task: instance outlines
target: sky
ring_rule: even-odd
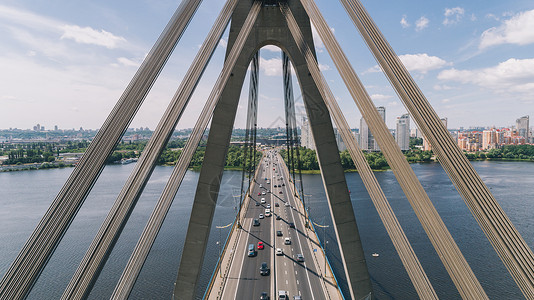
[[[72,1],[0,0],[0,129],[29,129],[38,124],[50,130],[56,125],[61,129],[99,129],[181,1],[162,0]],[[506,127],[514,125],[517,118],[526,115],[534,116],[534,2],[530,0],[499,1],[491,0],[454,1],[392,0],[361,0],[369,13],[440,117],[448,119],[449,128],[480,126]],[[224,3],[220,0],[204,0],[130,126],[155,128]],[[386,106],[386,122],[389,128],[395,128],[395,118],[407,112],[338,0],[315,0],[376,106]],[[284,126],[284,117],[280,50],[272,45],[261,49],[258,126],[263,127]],[[221,70],[228,36],[226,30],[177,128],[189,128],[193,126]],[[358,128],[361,116],[320,39],[315,35],[315,45],[320,66],[351,127]],[[245,123],[248,82],[246,78],[235,127],[243,128]],[[294,77],[296,107],[299,118],[305,113],[297,82]]]

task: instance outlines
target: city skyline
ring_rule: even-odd
[[[99,129],[177,6],[177,2],[138,2],[131,6],[116,2],[96,1],[74,5],[64,0],[46,4],[31,0],[0,3],[0,29],[5,33],[0,44],[0,78],[3,83],[0,87],[0,104],[4,113],[0,121],[0,128],[32,128],[37,122],[46,127]],[[530,1],[467,3],[452,1],[430,3],[420,0],[402,4],[392,0],[383,2],[363,1],[365,6],[412,75],[440,117],[447,117],[451,128],[490,126],[503,127],[512,126],[518,117],[534,114],[534,29],[534,4]],[[166,67],[130,127],[155,127],[213,22],[224,1],[204,0]],[[319,0],[318,5],[368,91],[376,106],[384,106],[388,111],[386,122],[389,128],[395,128],[395,119],[406,111],[380,70],[339,2]],[[280,49],[269,45],[261,50],[260,77],[259,126],[269,127],[283,124],[283,102]],[[226,31],[203,77],[178,128],[192,128],[222,65],[227,36]],[[315,39],[319,63],[351,127],[358,127],[360,115],[320,40]],[[304,111],[297,80],[293,76],[298,120]],[[247,95],[248,82],[244,88],[237,120],[244,120]],[[245,127],[237,121],[236,128]]]

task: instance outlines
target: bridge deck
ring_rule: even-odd
[[[271,299],[278,299],[278,292],[282,290],[287,291],[289,299],[299,294],[303,299],[343,299],[329,266],[325,262],[325,257],[316,234],[311,228],[306,228],[304,209],[301,200],[295,196],[295,191],[289,181],[289,172],[280,155],[272,149],[264,155],[256,173],[256,180],[251,189],[251,195],[245,200],[242,212],[242,228],[237,230],[237,225],[233,228],[222,256],[220,268],[216,271],[206,294],[206,299],[244,299],[259,298],[262,292],[267,292]],[[260,275],[261,262],[266,262],[270,269],[270,274],[266,276]],[[271,205],[272,216],[259,219],[259,214],[264,214],[268,204]],[[254,245],[257,255],[253,257],[247,256],[250,243]],[[304,262],[297,262],[297,254],[303,254]],[[275,255],[276,248],[283,249],[283,255]],[[260,240],[264,245],[265,249],[257,250]],[[260,220],[260,226],[253,226],[254,219]],[[285,245],[285,238],[291,239],[291,244]],[[281,231],[283,236],[277,236],[276,231]],[[294,224],[295,228],[290,228],[290,223]],[[261,203],[263,197],[266,203]]]

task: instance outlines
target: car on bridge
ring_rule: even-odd
[[[276,248],[276,255],[278,256],[282,256],[283,254],[283,250],[280,248]]]
[[[249,244],[248,249],[248,254],[246,254],[250,257],[252,257],[256,256],[256,251],[254,247],[254,244]]]
[[[300,254],[296,254],[296,258],[297,262],[304,262],[304,257],[303,255],[299,253]]]
[[[286,237],[284,241],[285,246],[286,245],[290,245],[291,243],[291,239],[288,237]]]
[[[264,215],[263,214],[259,214],[259,219],[263,219],[264,217]]]
[[[267,292],[262,292],[260,296],[260,300],[269,300],[269,296]]]
[[[254,219],[253,222],[253,226],[260,226],[260,223],[258,219]]]
[[[282,236],[283,235],[282,231],[278,230],[277,232],[276,230],[276,235],[278,236]]]
[[[266,262],[262,262],[260,269],[260,275],[264,276],[269,275],[270,271],[270,270]]]
[[[262,241],[259,241],[257,245],[257,249],[259,250],[263,250],[264,249],[264,245]]]
[[[295,228],[295,224],[293,222],[289,222],[289,227],[291,228]]]

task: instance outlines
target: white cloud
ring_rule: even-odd
[[[445,18],[443,22],[444,25],[452,25],[458,23],[464,15],[465,11],[463,8],[459,7],[454,7],[456,8],[446,8],[444,14]]]
[[[281,52],[281,50],[278,46],[272,45],[267,45],[265,46],[260,49],[265,50],[272,52],[279,53]]]
[[[220,46],[225,49],[227,48],[227,43],[228,43],[226,38],[221,38],[219,41],[219,46]]]
[[[534,43],[534,10],[530,10],[518,14],[505,21],[498,27],[493,27],[487,30],[482,33],[479,48],[482,49],[492,46],[503,44],[509,44],[524,45]]]
[[[430,56],[425,53],[421,54],[410,54],[400,55],[399,57],[402,62],[406,68],[410,71],[415,71],[424,74],[431,70],[439,69],[445,66],[452,65],[441,58],[434,56]],[[368,69],[362,74],[382,72],[379,65],[376,65]]]
[[[449,90],[454,89],[450,86],[446,85],[434,85],[434,90],[439,90],[437,91],[445,90]]]
[[[138,67],[142,64],[140,63],[135,61],[124,57],[120,57],[117,59],[119,63],[125,66]]]
[[[372,67],[363,72],[362,74],[373,73],[377,73],[382,71],[381,67],[378,65],[376,65]]]
[[[474,84],[483,88],[492,90],[501,93],[515,93],[520,97],[529,99],[534,92],[534,59],[517,59],[513,58],[500,63],[496,66],[488,68],[472,70],[464,70],[450,69],[440,72],[437,79],[449,81],[455,81],[466,84]]]
[[[429,21],[429,19],[423,16],[417,20],[415,24],[416,24],[416,31],[420,31],[427,27],[428,27]]]
[[[319,63],[319,69],[320,71],[324,71],[331,70],[330,66],[328,65],[326,65]]]
[[[279,58],[264,59],[263,57],[260,57],[259,66],[260,66],[260,70],[263,71],[266,76],[282,76],[282,60]]]
[[[405,66],[409,71],[416,71],[424,74],[431,70],[438,69],[451,64],[444,60],[438,57],[434,56],[430,56],[425,53],[422,54],[410,54],[400,55],[399,57]]]
[[[116,36],[111,33],[104,30],[99,31],[94,29],[90,27],[82,27],[75,25],[63,25],[61,28],[64,32],[60,39],[71,39],[78,43],[85,44],[91,44],[105,47],[109,49],[113,49],[118,47],[120,43],[126,42],[126,39],[122,37]]]
[[[403,28],[407,28],[411,26],[410,25],[406,18],[408,17],[405,15],[404,14],[400,22],[400,23]]]
[[[377,101],[390,99],[394,96],[389,95],[379,94],[372,94],[371,96],[370,94],[371,99],[375,101]]]

